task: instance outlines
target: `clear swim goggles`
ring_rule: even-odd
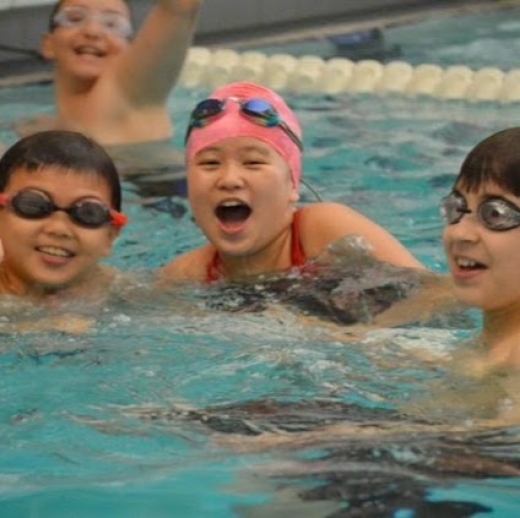
[[[261,98],[252,98],[244,100],[233,98],[223,99],[225,100],[210,98],[199,102],[191,113],[185,138],[186,143],[193,129],[205,127],[215,120],[225,112],[225,105],[228,100],[232,100],[238,103],[240,107],[241,114],[256,124],[265,127],[280,127],[291,139],[298,147],[302,151],[303,145],[300,139],[281,117],[273,105],[267,101]]]
[[[47,218],[56,211],[64,211],[76,225],[91,229],[97,229],[107,224],[110,224],[116,227],[121,227],[125,225],[127,221],[127,216],[115,210],[107,208],[101,201],[90,199],[85,199],[79,200],[67,207],[58,207],[45,192],[34,189],[25,189],[17,192],[10,196],[4,193],[0,193],[0,205],[8,207],[18,216],[25,219],[31,219],[35,220]]]
[[[70,28],[79,27],[92,21],[98,23],[106,33],[125,39],[131,38],[133,31],[131,22],[127,17],[120,13],[111,11],[102,11],[92,10],[83,6],[67,6],[60,9],[54,16],[52,20],[53,27],[59,27]]]
[[[505,231],[516,228],[520,226],[520,208],[515,205],[511,202],[501,197],[495,196],[482,201],[478,206],[476,210],[476,214],[479,221],[486,228],[493,231]],[[441,214],[446,223],[452,225],[460,222],[463,216],[474,211],[468,209],[467,202],[464,196],[456,191],[452,191],[449,195],[443,198],[440,203],[440,208]]]

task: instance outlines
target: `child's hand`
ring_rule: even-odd
[[[49,325],[50,325],[52,329],[63,332],[73,334],[81,334],[86,332],[95,325],[95,320],[91,318],[88,318],[71,315],[64,315],[50,319]]]

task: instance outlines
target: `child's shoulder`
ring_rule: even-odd
[[[203,282],[206,278],[208,266],[213,258],[214,249],[211,245],[207,244],[179,255],[160,269],[158,273],[159,278],[166,280],[173,280]]]
[[[329,224],[334,221],[336,222],[349,221],[353,218],[357,217],[358,213],[354,210],[346,205],[335,202],[314,202],[303,206],[298,209],[300,219],[303,224],[312,225],[320,225],[326,222]]]

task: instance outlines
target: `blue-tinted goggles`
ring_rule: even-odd
[[[227,100],[233,100],[239,104],[242,115],[256,124],[266,127],[280,127],[291,139],[298,147],[303,152],[303,145],[300,139],[283,120],[275,108],[266,100],[259,98],[253,98],[244,100],[233,98],[221,100],[217,99],[209,98],[198,103],[191,114],[185,138],[186,143],[193,129],[205,127],[217,118],[224,113]]]
[[[520,226],[520,209],[508,200],[498,196],[489,198],[481,202],[477,208],[476,213],[478,219],[481,224],[488,229],[494,231],[504,231],[516,228]],[[441,214],[446,223],[451,225],[460,222],[463,216],[473,212],[468,208],[466,199],[458,191],[454,191],[440,201],[440,207]]]

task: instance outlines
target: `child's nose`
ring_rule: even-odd
[[[45,218],[44,229],[46,233],[58,236],[64,237],[68,237],[72,235],[72,227],[73,223],[67,213],[61,210],[56,210],[47,217]]]
[[[230,164],[223,167],[221,174],[219,183],[221,187],[228,188],[233,188],[242,186],[243,182],[243,175],[241,170],[238,166]]]
[[[481,226],[481,224],[474,212],[470,212],[466,213],[463,213],[461,218],[456,224],[448,224],[445,228],[445,233],[450,236],[451,239],[456,240],[474,241],[479,238],[479,233]]]
[[[88,34],[98,35],[104,32],[104,27],[102,23],[94,16],[90,16],[81,23],[81,27],[84,32]]]

